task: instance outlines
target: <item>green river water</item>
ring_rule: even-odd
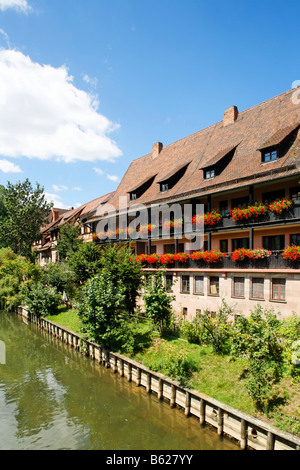
[[[143,387],[139,387],[89,359],[32,325],[25,325],[21,319],[13,314],[0,312],[0,450],[149,450],[234,450],[239,448],[236,444],[224,438],[219,438],[215,432],[207,427],[203,428],[199,425],[199,420],[192,417],[187,418],[181,410],[169,408],[168,403],[158,401],[154,395],[148,395]]]

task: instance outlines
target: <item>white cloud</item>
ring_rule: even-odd
[[[0,155],[8,157],[19,157],[23,156],[45,160],[54,159],[67,162],[82,161],[88,161],[92,162],[100,160],[115,161],[122,153],[116,144],[108,135],[119,127],[98,112],[99,104],[98,98],[75,87],[66,67],[62,66],[58,68],[33,62],[30,58],[19,51],[3,48],[0,52]]]
[[[88,84],[92,86],[94,88],[96,88],[98,83],[98,79],[94,77],[95,78],[90,77],[86,74],[83,75],[83,80]]]
[[[47,192],[44,192],[46,200],[50,203],[52,202],[54,205],[54,207],[64,209],[70,209],[70,207],[65,204],[62,200],[62,199],[59,195]]]
[[[4,11],[11,8],[17,10],[15,11],[26,13],[30,11],[31,9],[30,5],[28,4],[27,0],[0,0],[0,10],[3,11]]]
[[[78,187],[75,187],[71,189],[74,191],[82,191],[82,188]]]
[[[113,175],[107,174],[107,178],[112,181],[117,182],[119,181],[119,177],[115,175]]]
[[[64,191],[68,190],[68,187],[64,185],[59,185],[53,184],[52,186],[54,190],[55,191],[57,192]]]
[[[1,160],[0,161],[0,171],[1,171],[5,173],[21,173],[22,171],[20,167],[9,161],[5,159]]]
[[[104,175],[106,176],[106,178],[114,182],[118,182],[119,181],[119,177],[115,175],[112,175],[105,173],[102,169],[95,167],[93,168],[96,173],[101,176]]]
[[[95,167],[93,168],[95,172],[99,175],[104,175],[104,171],[98,168]]]

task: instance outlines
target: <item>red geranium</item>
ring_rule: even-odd
[[[170,253],[167,253],[160,256],[160,263],[163,264],[169,264],[174,262],[174,255]]]
[[[182,253],[178,253],[174,254],[174,260],[176,261],[183,262],[187,262],[187,261],[189,258],[189,254],[181,252]]]
[[[228,255],[217,250],[211,250],[209,251],[200,251],[194,252],[190,255],[191,259],[196,260],[202,260],[208,263],[215,263],[219,262]]]
[[[300,259],[300,246],[288,246],[283,250],[282,255],[283,259],[293,262],[294,261],[299,261]]]
[[[286,210],[289,210],[293,203],[292,201],[287,199],[283,199],[283,200],[276,201],[270,204],[269,205],[268,207],[271,212],[275,212],[279,214]]]

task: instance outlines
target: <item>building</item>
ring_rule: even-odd
[[[121,241],[119,232],[132,225],[137,219],[137,204],[145,208],[149,218],[145,221],[146,234],[131,243],[137,255],[166,254],[166,282],[176,281],[173,286],[173,291],[176,296],[175,310],[191,320],[197,313],[205,310],[216,311],[223,297],[239,313],[247,313],[258,304],[273,308],[284,316],[300,312],[300,273],[297,253],[288,253],[289,259],[283,257],[283,250],[291,246],[300,246],[300,106],[294,98],[297,90],[291,90],[240,113],[235,105],[225,110],[222,121],[196,133],[164,147],[162,143],[155,143],[150,153],[133,161],[123,177],[116,191],[101,200],[101,205],[87,212],[81,219],[84,230],[97,234],[99,244]],[[182,223],[171,210],[168,221],[162,213],[153,225],[151,208],[161,204],[181,206],[189,205],[195,218],[198,205],[203,205],[205,214],[204,245],[196,250],[190,249],[189,233],[185,232],[179,235],[172,231],[166,236],[162,228],[169,222]],[[146,273],[156,269],[155,256],[145,258],[144,268]],[[176,253],[187,253],[186,259],[183,263]],[[147,231],[147,224],[152,224],[152,231]],[[106,222],[109,231],[104,234]],[[106,213],[101,212],[104,206]]]

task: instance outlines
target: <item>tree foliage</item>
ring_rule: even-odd
[[[75,220],[64,225],[60,229],[60,237],[57,243],[57,250],[59,255],[59,259],[62,261],[67,259],[78,250],[79,246],[83,244],[83,240],[78,238],[80,234],[80,225],[77,224]]]
[[[18,254],[30,257],[32,244],[39,238],[41,226],[46,222],[52,205],[46,201],[43,188],[37,183],[35,189],[27,178],[24,182],[19,182],[15,184],[8,182],[7,187],[1,190],[0,205],[0,244],[3,246],[9,246]]]
[[[143,298],[145,306],[146,314],[149,318],[151,318],[159,330],[161,332],[169,327],[171,323],[173,316],[172,302],[175,297],[169,294],[168,290],[165,285],[164,279],[165,279],[163,270],[158,270],[154,275],[150,275],[147,282],[145,286],[145,292]]]

